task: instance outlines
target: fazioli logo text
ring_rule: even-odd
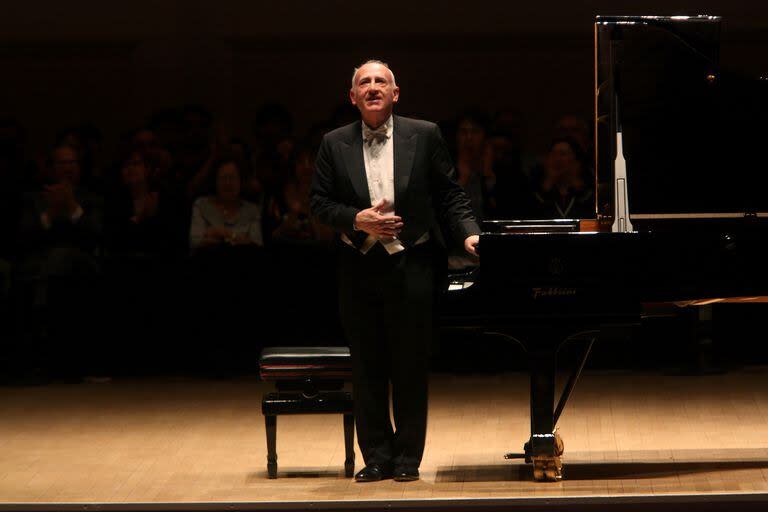
[[[532,288],[533,299],[548,297],[573,296],[577,294],[577,290],[574,288],[539,288]]]

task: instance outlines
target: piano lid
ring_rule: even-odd
[[[612,17],[598,16],[596,20],[596,155],[598,182],[598,207],[602,215],[611,215],[613,169],[615,157],[615,129],[620,126],[627,169],[630,218],[660,218],[684,215],[713,216],[768,212],[768,165],[761,149],[768,137],[767,81],[742,77],[719,67],[720,18],[715,16],[654,16]]]

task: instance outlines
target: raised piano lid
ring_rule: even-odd
[[[720,18],[715,16],[642,16],[612,17],[598,16],[595,23],[596,119],[596,170],[598,178],[597,206],[600,219],[612,218],[613,206],[612,188],[615,154],[615,130],[620,122],[627,166],[630,219],[636,221],[681,220],[731,219],[768,216],[768,164],[762,152],[768,136],[768,82],[756,78],[745,78],[721,68],[719,64]]]

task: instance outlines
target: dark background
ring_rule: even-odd
[[[141,127],[156,109],[201,104],[212,113],[214,127],[251,142],[254,117],[265,103],[282,104],[293,116],[293,136],[300,138],[346,102],[353,67],[371,57],[389,62],[402,90],[398,113],[438,121],[451,121],[464,108],[515,112],[524,152],[534,159],[546,149],[555,121],[568,113],[593,122],[593,21],[596,14],[712,14],[724,16],[721,61],[724,66],[755,77],[768,74],[768,3],[755,1],[613,2],[390,1],[386,2],[296,1],[265,2],[139,1],[126,2],[78,1],[63,3],[27,1],[6,3],[0,22],[0,116],[17,120],[25,130],[24,161],[40,161],[51,149],[61,128],[90,122],[102,132],[101,161],[113,162],[125,133]],[[166,268],[139,292],[123,293],[120,277],[99,289],[96,308],[78,311],[61,338],[32,332],[48,320],[8,306],[2,360],[8,374],[51,373],[65,362],[54,354],[76,353],[84,325],[94,331],[84,349],[96,362],[82,372],[110,374],[209,370],[211,347],[224,345],[223,372],[253,372],[260,346],[343,342],[334,317],[331,264],[318,265],[309,255],[293,252],[278,275],[271,271],[272,260],[259,262],[272,280],[257,280],[249,295],[254,308],[211,320],[206,305],[217,297],[196,296],[196,283],[182,260]],[[686,342],[671,350],[664,340],[687,330],[685,319],[672,324],[654,324],[619,343],[605,343],[594,364],[606,366],[671,366],[698,357],[696,347]],[[446,369],[497,370],[522,366],[515,349],[492,341],[472,340],[477,356],[460,355],[467,337],[449,335],[442,351]],[[766,350],[746,351],[748,334],[763,310],[751,305],[734,314],[734,308],[720,308],[721,362],[764,362]],[[320,308],[313,292],[325,291]],[[263,307],[274,303],[279,315]],[[304,298],[288,297],[287,288]]]
[[[525,2],[479,1],[471,2],[417,1],[361,2],[284,0],[279,2],[209,1],[136,1],[111,3],[96,1],[10,3],[0,22],[1,53],[0,109],[26,121],[32,149],[47,148],[59,126],[89,120],[101,127],[109,144],[124,127],[138,125],[159,105],[198,103],[207,106],[219,122],[231,126],[234,133],[248,133],[254,111],[267,100],[282,102],[293,112],[298,132],[327,117],[337,104],[346,101],[352,66],[368,58],[379,58],[391,64],[403,91],[399,112],[433,120],[451,119],[459,110],[470,106],[519,110],[525,124],[525,145],[535,151],[545,144],[553,121],[568,112],[589,118],[593,109],[593,20],[595,15],[632,14],[715,14],[725,17],[721,62],[757,76],[768,73],[768,4],[756,1],[645,1]]]

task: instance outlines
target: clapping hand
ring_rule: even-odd
[[[65,182],[46,186],[42,194],[48,206],[47,211],[49,218],[55,218],[66,215],[72,215],[77,210],[79,206],[75,198],[72,186],[68,183]]]
[[[137,221],[141,221],[149,219],[153,217],[157,214],[159,199],[158,192],[154,191],[147,194],[143,206],[136,217]]]
[[[62,214],[64,207],[64,198],[62,192],[61,186],[57,184],[45,186],[42,195],[47,207],[47,215],[51,218],[57,218]]]

